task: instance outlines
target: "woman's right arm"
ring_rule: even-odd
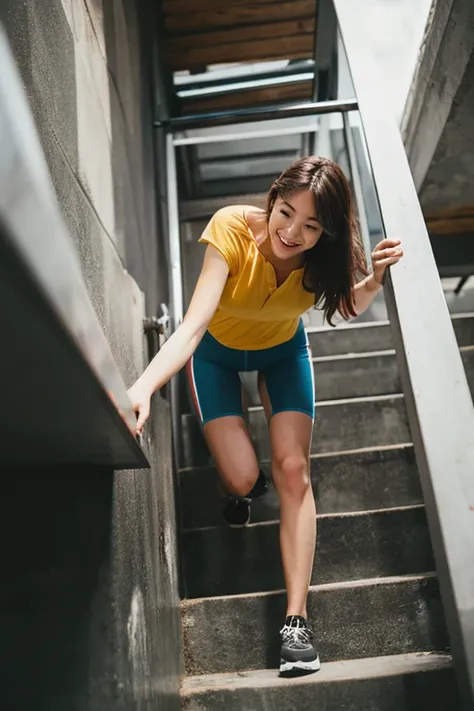
[[[154,392],[161,387],[184,366],[194,352],[203,336],[218,306],[229,272],[228,264],[218,250],[211,245],[207,245],[202,268],[192,299],[183,321],[163,346],[128,392],[134,411],[138,414],[137,431],[141,432],[150,410],[150,399]]]

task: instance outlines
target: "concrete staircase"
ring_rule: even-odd
[[[459,707],[426,518],[388,324],[368,324],[330,330],[317,328],[309,332],[314,359],[318,405],[311,460],[311,472],[318,512],[318,547],[309,599],[309,615],[314,627],[323,666],[319,673],[298,679],[278,679],[279,629],[285,614],[285,597],[278,542],[278,500],[274,490],[253,505],[251,526],[238,530],[224,527],[221,518],[222,500],[217,478],[193,415],[183,415],[186,467],[179,472],[182,530],[181,548],[186,599],[182,603],[186,674],[182,688],[182,708],[186,711],[290,711],[294,709],[389,711],[456,711]],[[474,387],[474,313],[452,317],[472,391]],[[249,417],[263,467],[268,470],[269,448],[262,408],[253,406]]]

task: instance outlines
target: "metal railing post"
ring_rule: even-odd
[[[172,133],[168,133],[166,137],[166,161],[167,195],[168,237],[168,247],[170,275],[171,309],[171,330],[175,331],[182,321],[183,317],[183,298],[182,279],[178,190],[175,147]],[[179,467],[181,457],[179,445],[181,429],[179,387],[179,376],[177,375],[172,378],[170,385],[172,424],[173,451],[176,466]]]
[[[368,266],[371,264],[371,251],[370,236],[362,187],[355,148],[349,114],[342,113],[344,136],[351,179],[353,192],[357,208],[361,237]]]
[[[335,7],[356,92],[386,235],[402,239],[405,257],[392,271],[387,281],[385,295],[394,337],[407,410],[424,497],[455,668],[464,709],[474,708],[474,407],[422,212],[397,123],[384,98],[384,86],[375,61],[364,38],[363,19],[354,0],[334,0]]]

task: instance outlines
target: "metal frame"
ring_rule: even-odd
[[[317,132],[319,129],[316,123],[287,128],[244,132],[228,134],[219,134],[195,136],[183,137],[178,137],[174,139],[174,146],[197,145],[211,143],[217,143],[249,139],[279,137],[287,135],[297,135],[312,132]]]
[[[212,78],[214,73],[203,75],[201,79],[196,78],[187,80],[175,81],[174,85],[175,91],[179,94],[182,90],[191,91],[197,91],[201,89],[213,88],[219,90],[225,87],[230,87],[244,83],[250,83],[253,81],[269,81],[286,78],[292,81],[296,77],[302,74],[314,74],[315,65],[313,60],[302,60],[277,70],[271,70],[241,74],[236,73],[225,77],[221,75],[216,78]]]
[[[351,175],[351,179],[354,196],[357,207],[361,237],[366,258],[367,264],[371,264],[371,249],[370,234],[365,207],[362,185],[358,165],[350,119],[347,114],[343,114],[343,128],[344,138]]]
[[[273,105],[268,107],[248,108],[206,113],[173,118],[166,121],[158,121],[154,122],[154,127],[164,127],[172,131],[179,131],[210,126],[234,124],[258,121],[270,120],[319,115],[338,112],[352,111],[358,108],[356,99],[354,99],[320,102],[309,102],[286,105]]]
[[[223,96],[239,92],[243,90],[251,91],[259,89],[264,90],[275,86],[308,82],[314,80],[314,71],[307,71],[305,72],[301,71],[290,74],[278,75],[261,79],[258,75],[254,75],[238,82],[234,80],[232,84],[225,82],[216,83],[198,88],[189,88],[185,86],[177,90],[176,94],[180,99],[185,100],[200,98],[204,99],[210,97]]]
[[[172,134],[167,134],[166,139],[167,204],[169,251],[171,310],[171,328],[174,332],[183,320],[183,299],[181,255],[179,209],[178,186],[176,166],[176,154]],[[179,443],[181,431],[180,406],[180,383],[178,375],[172,378],[170,383],[171,405],[173,452],[177,468],[181,460]]]
[[[464,709],[474,710],[474,405],[432,251],[429,238],[398,126],[384,99],[384,84],[377,65],[366,43],[361,42],[362,30],[360,13],[354,0],[334,0],[335,7],[357,97],[377,191],[385,233],[403,239],[405,258],[392,270],[386,284],[385,295],[395,342],[406,405],[425,502],[454,662]]]

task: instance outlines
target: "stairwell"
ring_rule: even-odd
[[[334,329],[312,329],[308,331],[313,353],[317,402],[317,414],[311,454],[311,475],[318,513],[318,544],[308,608],[323,664],[319,673],[292,680],[278,679],[279,631],[285,612],[285,596],[278,541],[278,500],[274,490],[253,504],[252,524],[243,529],[226,529],[221,518],[222,500],[217,477],[193,414],[183,415],[184,466],[179,472],[182,567],[184,571],[182,613],[186,675],[181,686],[183,711],[257,711],[297,709],[387,711],[457,710],[459,703],[421,491],[388,323],[372,323]],[[474,387],[474,314],[453,315],[453,323],[472,391]],[[250,413],[252,431],[263,466],[269,473],[269,451],[262,408],[253,406]]]

